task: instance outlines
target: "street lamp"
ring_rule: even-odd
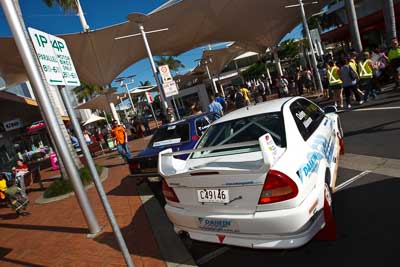
[[[126,39],[127,38],[139,36],[141,35],[149,58],[150,63],[153,73],[155,79],[160,92],[161,100],[163,109],[166,110],[168,107],[167,99],[163,88],[158,76],[158,73],[153,57],[147,38],[147,34],[160,32],[169,30],[167,29],[169,28],[165,28],[146,32],[144,29],[144,21],[145,21],[147,17],[145,14],[137,13],[132,13],[134,14],[129,14],[127,17],[129,21],[136,23],[139,27],[140,33],[133,34],[114,38],[116,40]]]
[[[317,86],[320,91],[323,91],[323,86],[321,80],[321,79],[317,66],[317,61],[313,45],[311,38],[309,29],[304,8],[304,5],[317,4],[319,3],[317,2],[303,3],[303,0],[298,0],[298,4],[293,5],[285,6],[285,8],[300,7],[304,30],[305,30],[309,45],[312,59],[312,63],[315,74]]]
[[[209,70],[208,64],[212,63],[212,58],[210,57],[206,57],[208,58],[197,59],[194,61],[199,61],[199,65],[204,66],[205,66],[208,76],[209,79],[216,94],[218,91],[215,85]]]
[[[135,108],[133,102],[128,86],[129,85],[134,83],[133,77],[137,76],[135,75],[129,75],[131,76],[123,77],[119,77],[114,80],[114,81],[118,83],[119,82],[121,87],[124,85],[129,98],[133,114],[134,112],[135,114]],[[132,82],[128,83],[123,82],[127,79],[131,79],[131,81]]]

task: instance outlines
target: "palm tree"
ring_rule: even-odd
[[[164,65],[168,65],[170,70],[175,72],[179,70],[180,68],[184,68],[185,67],[183,63],[179,60],[172,56],[160,56],[157,61],[156,59],[155,61],[158,66]]]
[[[144,81],[140,81],[140,86],[142,87],[146,86],[150,86],[151,85],[150,81],[146,80],[147,81],[142,82]]]
[[[54,6],[55,4],[62,8],[64,11],[65,12],[71,11],[72,12],[77,12],[78,10],[78,8],[76,0],[43,0],[44,3],[50,8]]]
[[[100,86],[92,84],[87,84],[83,82],[81,82],[81,85],[73,89],[73,90],[77,97],[79,102],[80,102],[84,99],[92,97],[97,94],[102,92],[102,88]]]

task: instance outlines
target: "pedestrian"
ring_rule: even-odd
[[[215,115],[215,119],[217,119],[223,116],[224,114],[222,105],[220,103],[216,101],[214,96],[212,95],[210,98],[211,102],[208,106],[209,110],[209,112],[213,112],[217,115]]]
[[[280,97],[287,97],[289,95],[289,91],[288,87],[289,83],[287,79],[283,76],[279,76],[279,78],[277,80],[277,86],[279,90],[279,93]]]
[[[198,103],[196,102],[194,102],[191,106],[191,110],[190,115],[194,115],[201,114],[202,112],[202,110],[200,108]]]
[[[111,134],[116,140],[117,145],[117,149],[120,155],[124,160],[126,163],[131,157],[130,151],[127,140],[127,136],[125,128],[121,125],[120,126],[116,120],[115,119],[112,123],[112,127]]]
[[[235,93],[234,96],[234,100],[236,108],[239,109],[246,106],[246,102],[243,94],[239,88],[237,88]]]
[[[83,133],[83,134],[85,141],[87,144],[91,144],[92,142],[91,136],[88,130],[86,128]]]
[[[249,105],[250,105],[250,93],[245,84],[242,84],[240,90],[240,91],[242,94],[244,98],[246,106]]]
[[[373,73],[374,67],[369,52],[367,52],[367,51],[363,53],[363,60],[359,62],[358,67],[361,88],[364,92],[364,101],[368,101],[368,98],[371,97],[374,99],[376,98],[376,94],[373,89]]]
[[[217,94],[215,98],[215,101],[219,103],[219,105],[220,103],[222,107],[224,112],[226,112],[227,108],[227,104],[224,98],[225,97],[223,97],[219,94]]]
[[[381,92],[381,89],[382,81],[385,75],[386,71],[387,61],[388,59],[385,54],[380,47],[376,47],[372,53],[371,57],[372,63],[374,67],[373,76],[373,81],[375,88],[379,91],[377,92]]]
[[[149,135],[151,134],[151,130],[149,124],[148,119],[146,115],[146,113],[143,113],[140,118],[140,121],[142,125],[143,125],[145,130],[144,131],[145,135]]]
[[[392,41],[392,47],[389,51],[388,56],[388,61],[394,74],[396,82],[396,89],[399,89],[400,87],[400,49],[397,38],[393,38]]]
[[[347,108],[350,109],[351,107],[351,94],[353,93],[355,97],[356,101],[358,101],[360,105],[361,104],[363,103],[357,90],[357,80],[358,76],[354,71],[350,64],[350,61],[348,60],[341,59],[340,62],[341,67],[340,70],[340,78],[342,81],[342,85],[345,95]]]
[[[342,87],[343,82],[340,78],[339,70],[340,72],[340,70],[338,66],[332,61],[331,60],[328,64],[329,66],[327,72],[328,73],[329,87],[333,94],[334,103],[335,107],[339,107],[343,108]]]
[[[305,88],[307,93],[311,93],[312,89],[312,80],[313,76],[311,71],[308,68],[303,71],[303,80],[304,88]]]
[[[323,88],[323,97],[327,99],[329,98],[329,84],[327,72],[327,65],[326,65],[323,63],[321,63],[319,67],[319,74],[320,72],[321,81]]]
[[[295,81],[297,86],[298,94],[299,96],[303,95],[304,85],[303,86],[302,72],[299,67],[296,68]]]

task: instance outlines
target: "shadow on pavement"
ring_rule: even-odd
[[[393,262],[398,262],[398,241],[400,237],[400,220],[398,194],[400,190],[400,179],[391,178],[373,174],[358,182],[351,187],[339,192],[334,195],[335,211],[335,216],[338,232],[338,239],[334,241],[312,241],[307,245],[298,249],[290,250],[255,250],[233,247],[228,252],[201,266],[243,266],[249,263],[250,258],[253,266],[265,266],[266,262],[270,266],[394,266]]]
[[[12,249],[8,248],[0,247],[0,264],[1,266],[1,262],[8,263],[14,265],[22,266],[37,267],[44,267],[44,265],[33,264],[28,262],[17,260],[5,258],[11,251],[12,253]]]
[[[13,220],[18,218],[18,214],[17,216],[16,212],[11,212],[13,213],[4,214],[0,214],[0,219],[3,220]],[[8,208],[7,206],[7,208],[11,210],[11,208]]]
[[[367,128],[354,131],[344,132],[344,134],[345,138],[351,136],[357,135],[365,133],[372,134],[370,133],[383,132],[399,130],[400,128],[394,128],[386,129],[382,129],[383,127],[388,126],[392,124],[395,124],[400,122],[400,120],[394,120],[396,121],[392,121],[384,123],[370,127]]]
[[[107,192],[107,195],[118,196],[138,196],[138,194],[136,190],[133,190],[132,185],[133,184],[137,185],[136,184],[141,181],[141,178],[139,178],[127,176],[121,180],[120,185],[111,190],[112,191]]]
[[[87,228],[73,227],[53,226],[36,225],[22,224],[12,224],[0,223],[0,228],[17,229],[22,230],[20,229],[29,230],[43,231],[58,232],[68,233],[77,234],[87,234],[88,232]]]

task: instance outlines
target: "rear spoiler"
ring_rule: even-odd
[[[208,151],[212,151],[225,149],[246,147],[258,145],[260,146],[264,162],[265,165],[272,166],[276,161],[278,157],[278,149],[273,139],[269,133],[267,133],[259,138],[258,141],[253,141],[231,144],[209,147],[173,152],[172,148],[164,150],[159,153],[158,166],[158,170],[160,175],[166,177],[186,172],[186,160],[177,159],[174,156],[189,154],[197,152]]]

